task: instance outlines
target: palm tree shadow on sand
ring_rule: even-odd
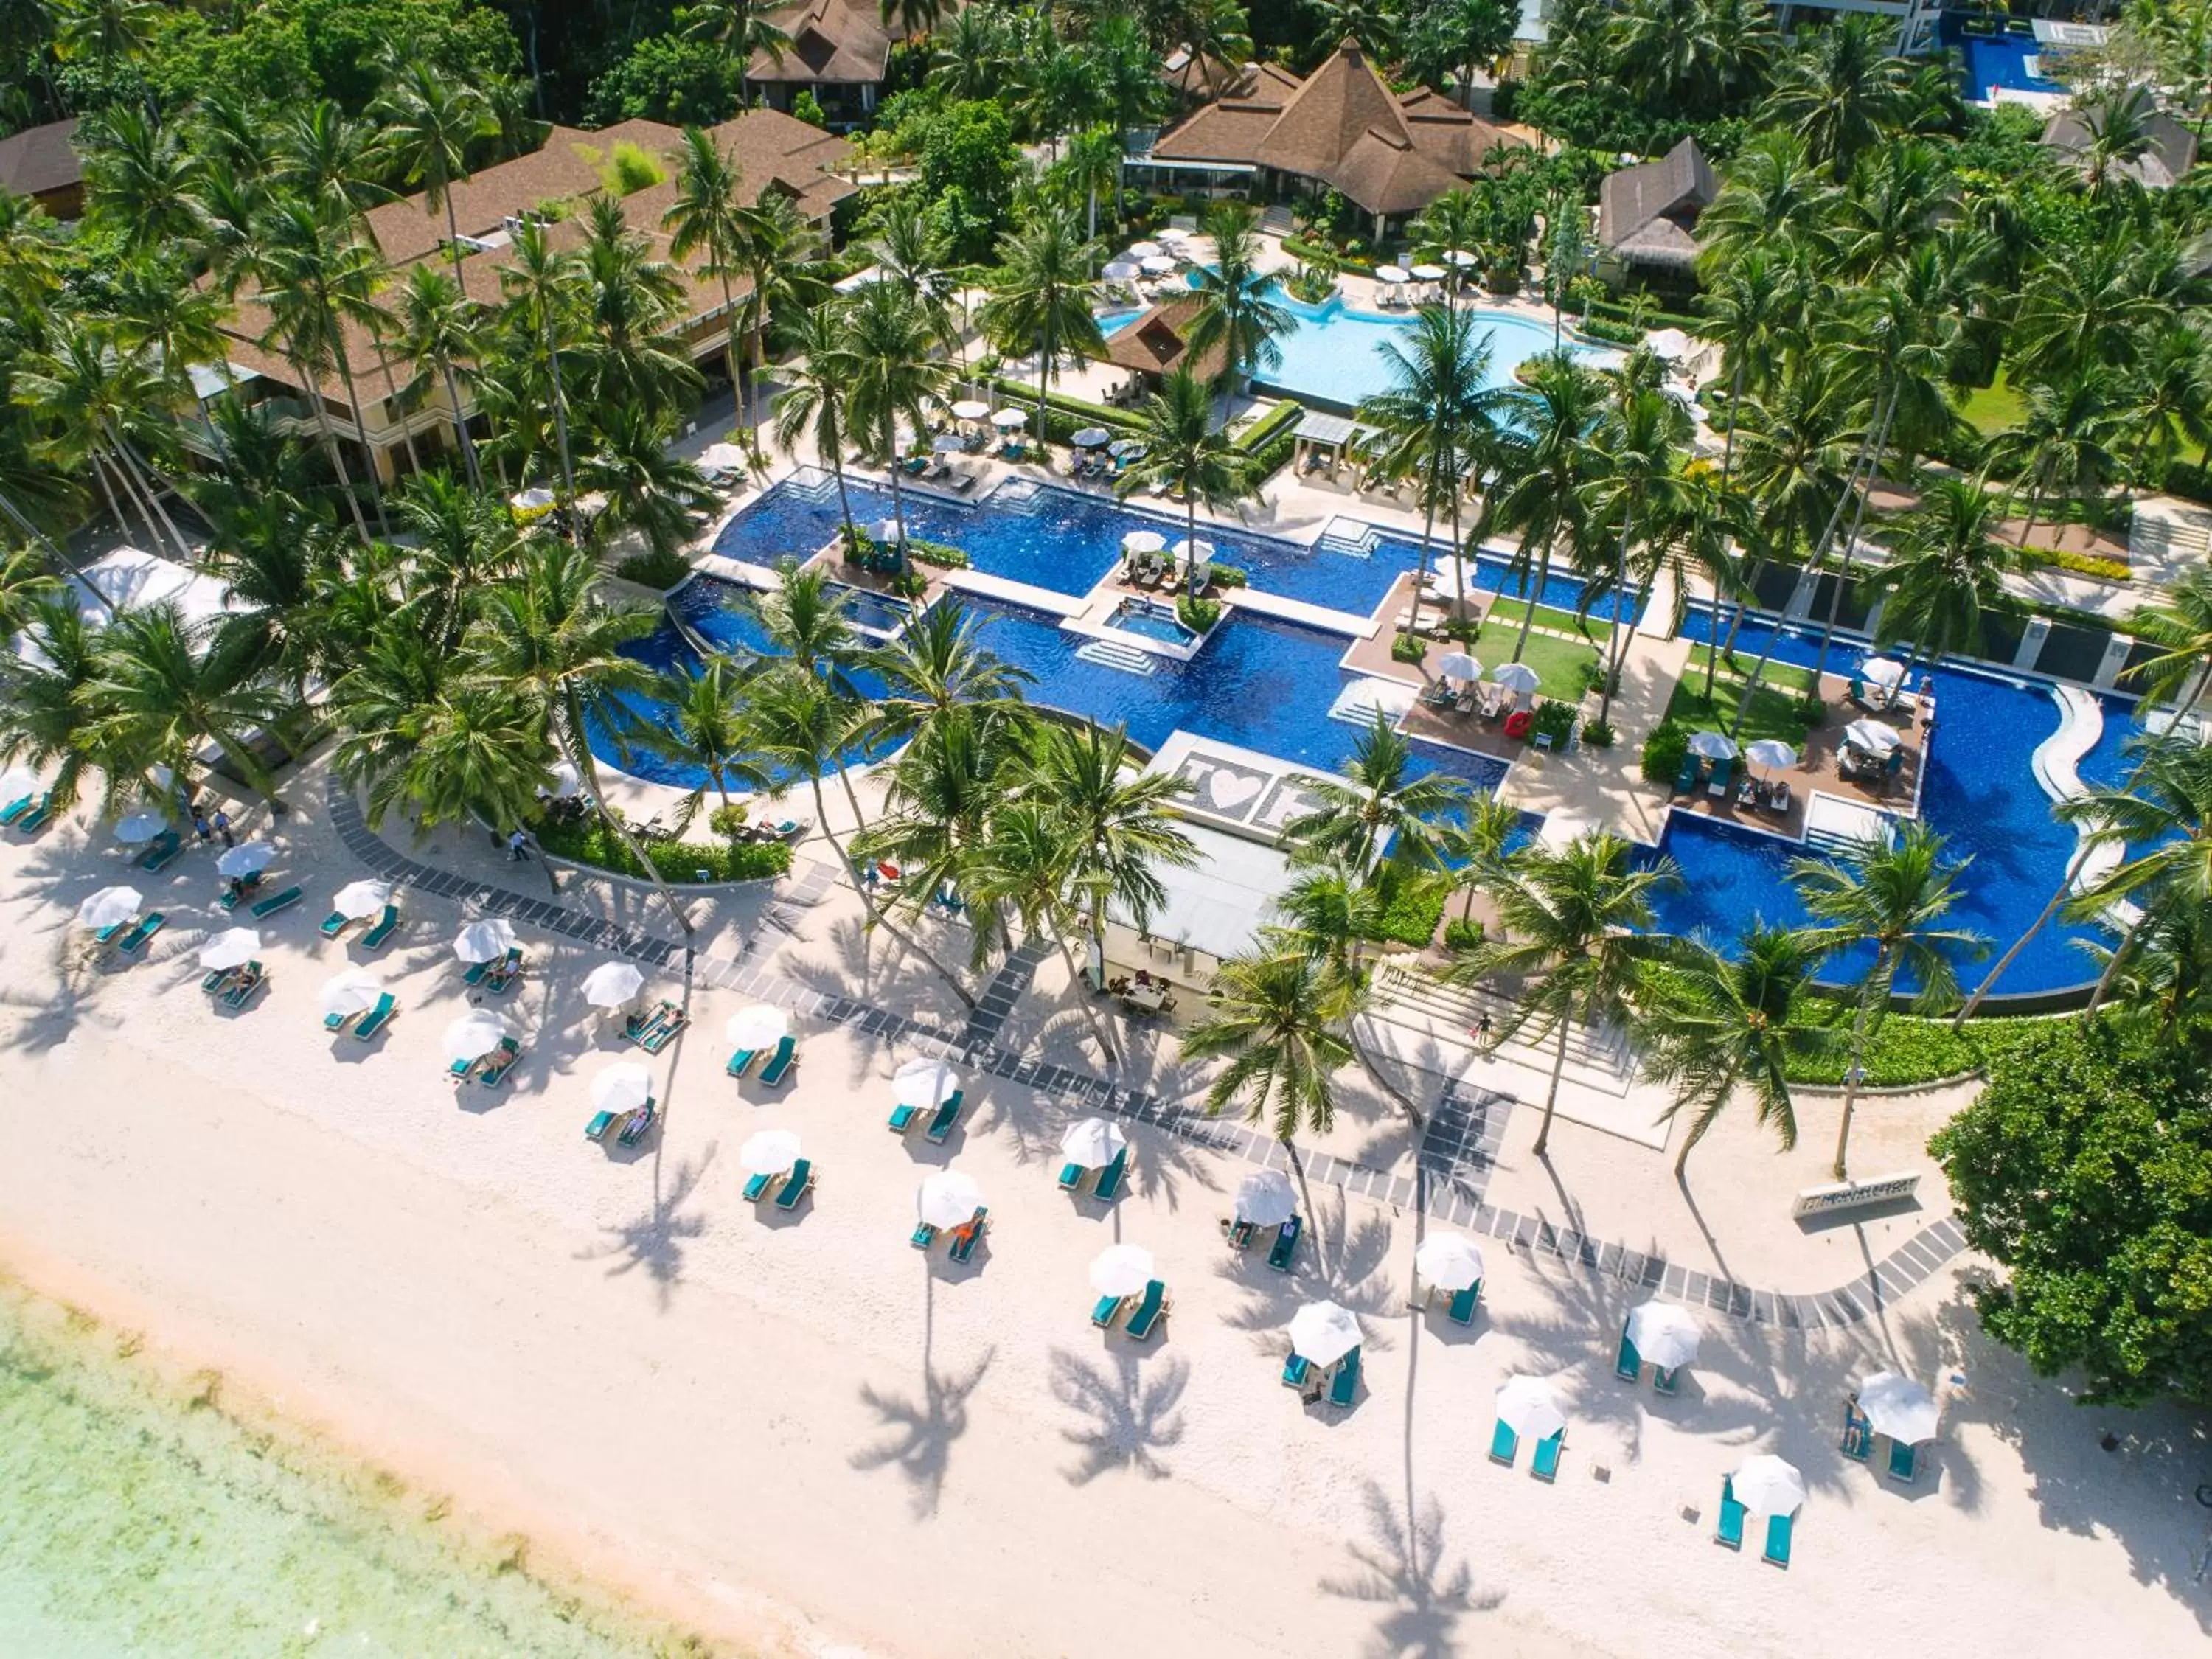
[[[859,1392],[862,1401],[879,1417],[885,1432],[876,1443],[851,1455],[851,1466],[862,1471],[896,1466],[911,1486],[914,1509],[918,1519],[933,1516],[939,1507],[953,1443],[965,1432],[969,1423],[968,1400],[990,1366],[996,1351],[987,1349],[963,1376],[944,1372],[926,1363],[921,1398],[886,1393],[864,1384]]]
[[[1477,1591],[1472,1569],[1463,1558],[1447,1562],[1444,1552],[1445,1518],[1441,1504],[1432,1496],[1417,1503],[1409,1516],[1401,1516],[1381,1485],[1370,1481],[1364,1490],[1368,1540],[1348,1546],[1358,1571],[1346,1577],[1322,1579],[1320,1588],[1327,1595],[1370,1604],[1381,1610],[1365,1650],[1383,1659],[1452,1659],[1467,1650],[1456,1627],[1466,1614],[1495,1610],[1504,1601],[1503,1591]]]
[[[675,1166],[665,1193],[661,1188],[657,1158],[653,1201],[646,1211],[630,1221],[606,1230],[612,1235],[606,1244],[591,1254],[612,1261],[609,1273],[618,1276],[642,1269],[653,1281],[663,1310],[669,1304],[676,1282],[681,1278],[687,1243],[702,1235],[707,1220],[702,1212],[682,1213],[684,1206],[696,1191],[714,1158],[712,1150],[696,1164],[687,1158]]]
[[[1181,1443],[1185,1425],[1178,1409],[1188,1380],[1188,1364],[1173,1357],[1152,1366],[1140,1367],[1134,1352],[1111,1353],[1111,1365],[1092,1364],[1070,1350],[1056,1348],[1051,1352],[1052,1387],[1060,1401],[1085,1419],[1083,1425],[1062,1430],[1063,1437],[1082,1451],[1078,1462],[1062,1472],[1071,1485],[1081,1486],[1112,1470],[1125,1468],[1154,1480],[1167,1478],[1172,1471],[1153,1454]]]

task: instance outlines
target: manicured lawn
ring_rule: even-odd
[[[1586,684],[1583,665],[1596,665],[1601,658],[1597,647],[1531,631],[1521,659],[1536,670],[1540,678],[1540,690],[1544,696],[1579,702]],[[1517,623],[1486,620],[1473,649],[1488,673],[1511,659],[1517,632]]]
[[[1812,670],[1770,659],[1760,675],[1762,685],[1800,694],[1814,690],[1816,679]],[[1757,658],[1753,653],[1737,653],[1738,667],[1732,667],[1724,657],[1720,663],[1717,678],[1723,681],[1734,677],[1740,685]],[[1693,647],[1683,679],[1695,678],[1702,686],[1710,647]]]
[[[1733,725],[1745,682],[1743,676],[1731,676],[1724,669],[1716,679],[1713,700],[1705,698],[1702,653],[1696,653],[1670,699],[1666,718],[1693,730],[1726,731]],[[1783,670],[1802,677],[1791,689],[1778,689],[1769,677],[1779,679],[1778,665],[1769,664],[1736,738],[1742,744],[1768,738],[1778,738],[1796,747],[1803,744],[1806,726],[1797,713],[1798,699],[1811,678],[1804,670]]]
[[[1577,633],[1586,639],[1602,640],[1607,632],[1604,623],[1577,618],[1573,611],[1547,605],[1535,606],[1534,625],[1567,633]],[[1524,601],[1499,597],[1492,599],[1486,613],[1486,622],[1510,623],[1516,629],[1528,608]]]
[[[2012,388],[2003,370],[2000,370],[1990,387],[1970,390],[1962,410],[1965,418],[1984,436],[1990,435],[2019,426],[2024,413],[2024,398]]]

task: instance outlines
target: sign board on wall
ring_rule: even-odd
[[[1860,1208],[1914,1200],[1920,1176],[1917,1172],[1863,1181],[1852,1181],[1800,1190],[1793,1205],[1793,1218],[1823,1217]]]

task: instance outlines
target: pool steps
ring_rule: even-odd
[[[1376,527],[1359,520],[1347,519],[1340,515],[1331,519],[1313,544],[1316,550],[1370,560],[1381,538]]]
[[[1141,677],[1150,677],[1156,672],[1158,659],[1152,653],[1109,640],[1092,638],[1076,647],[1074,653],[1079,659]]]

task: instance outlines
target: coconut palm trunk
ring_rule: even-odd
[[[1523,616],[1517,633],[1511,660],[1517,662],[1522,660],[1530,632],[1538,599],[1547,589],[1550,565],[1555,531],[1547,531],[1540,556],[1540,562],[1532,588],[1522,594]]]
[[[1874,996],[1863,994],[1855,1017],[1850,1041],[1850,1059],[1844,1079],[1844,1090],[1832,1176],[1838,1182],[1848,1179],[1847,1152],[1863,1068],[1865,1042]],[[1893,966],[1894,951],[1886,946],[1870,985],[1881,987],[1886,997],[1890,981],[1888,971]]]
[[[1857,495],[1850,527],[1845,537],[1842,562],[1831,595],[1814,669],[1815,691],[1825,668],[1832,640],[1839,615],[1842,597],[1849,582],[1863,516],[1887,447],[1898,396],[1893,388],[1883,410]]]
[[[342,347],[337,354],[337,366],[345,393],[355,434],[362,446],[366,463],[372,503],[381,534],[389,541],[392,533],[378,475],[380,470],[374,448],[369,441],[356,383]]]
[[[1540,1158],[1547,1157],[1549,1136],[1553,1122],[1557,1098],[1563,1074],[1569,1038],[1569,1022],[1563,1012],[1560,1017],[1553,1064],[1550,1075],[1546,1100],[1539,1132],[1533,1148],[1534,1155]]]
[[[1419,544],[1419,556],[1406,621],[1402,631],[1408,639],[1413,637],[1417,632],[1421,603],[1431,564],[1431,547],[1435,515],[1432,490],[1425,510],[1424,526]]]
[[[570,708],[578,737],[572,743],[565,734],[558,745],[588,788],[596,814],[646,873],[653,888],[680,927],[688,942],[696,931],[688,912],[626,823],[606,805],[587,742],[581,740],[581,711]]]

